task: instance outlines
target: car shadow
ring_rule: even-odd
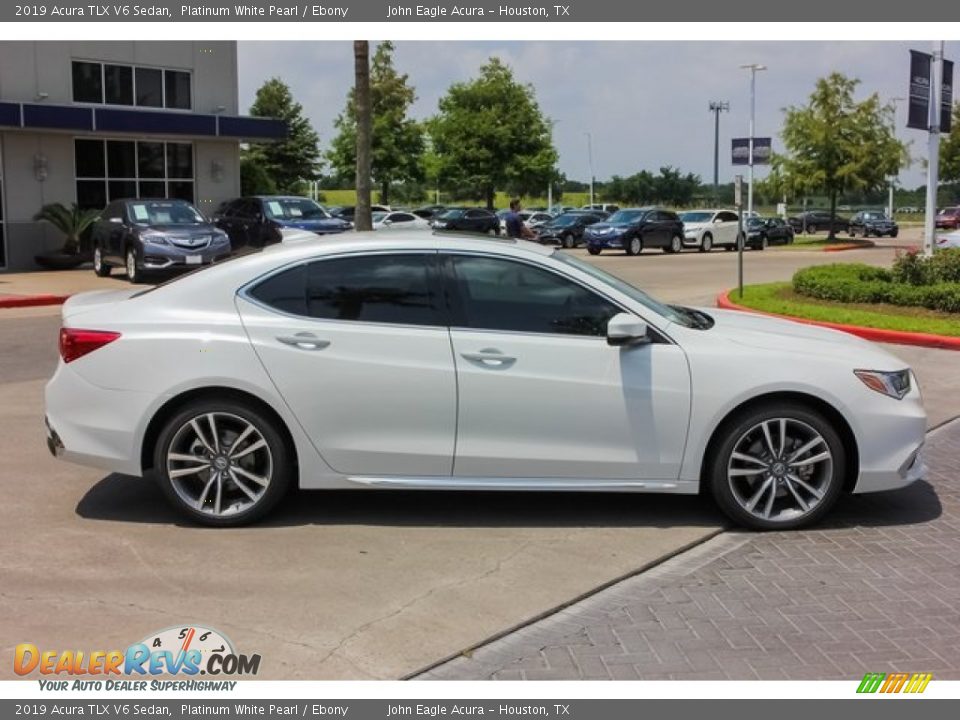
[[[332,490],[316,491],[294,490],[262,521],[250,527],[268,528],[319,525],[361,525],[395,527],[460,527],[464,528],[503,527],[613,527],[618,528],[725,527],[730,525],[708,496],[624,493],[505,492],[368,490]],[[188,526],[195,525],[175,510],[152,479],[110,474],[88,490],[76,506],[76,513],[85,519],[120,522]],[[928,522],[942,515],[942,507],[933,487],[922,481],[902,490],[867,496],[845,496],[820,527],[837,528],[908,525]]]

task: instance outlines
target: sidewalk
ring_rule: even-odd
[[[0,302],[6,299],[23,300],[33,297],[63,297],[89,290],[122,288],[126,286],[126,277],[121,271],[116,270],[113,277],[98,278],[90,268],[82,268],[77,270],[47,271],[0,274]]]
[[[727,532],[653,569],[611,587],[556,614],[419,675],[417,679],[499,679],[503,680],[590,679],[790,679],[858,680],[866,672],[933,672],[935,679],[960,679],[960,506],[960,420],[931,433],[927,442],[929,480],[892,493],[844,498],[823,526],[808,531],[764,534]]]

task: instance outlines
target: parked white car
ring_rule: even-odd
[[[926,419],[915,377],[902,361],[869,342],[839,332],[748,313],[665,305],[610,274],[561,251],[528,242],[407,233],[328,236],[321,242],[280,244],[179,278],[156,288],[95,291],[72,296],[63,307],[59,365],[45,392],[48,448],[64,459],[132,476],[155,475],[169,500],[193,520],[216,526],[250,522],[266,514],[293,484],[306,488],[365,488],[698,493],[704,486],[734,521],[753,528],[794,528],[818,521],[845,491],[860,493],[898,488],[922,477]]]
[[[937,236],[937,249],[956,248],[960,248],[960,230],[958,230],[953,232],[944,234]]]
[[[389,212],[375,212],[372,214],[373,230],[387,230],[391,231],[402,230],[429,230],[430,226],[429,221],[410,212],[400,211],[393,211]]]
[[[697,247],[700,251],[708,252],[714,247],[723,247],[727,249],[735,249],[740,235],[738,216],[734,211],[719,209],[706,209],[681,212],[679,216],[684,225],[684,238],[683,242],[685,247]]]
[[[544,211],[536,211],[522,210],[519,214],[522,220],[526,226],[532,229],[539,227],[554,219],[554,216]],[[502,210],[496,213],[500,223],[501,233],[506,234],[506,217],[510,210]]]

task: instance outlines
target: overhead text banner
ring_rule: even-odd
[[[367,0],[332,0],[325,2],[272,1],[250,0],[240,3],[199,0],[188,2],[166,0],[138,3],[110,2],[106,4],[92,3],[87,0],[61,0],[57,2],[1,3],[0,22],[237,22],[483,22],[681,22],[693,19],[705,22],[742,22],[763,21],[798,22],[816,20],[863,22],[863,5],[852,1],[838,3],[834,0],[808,0],[803,3],[771,3],[767,0],[732,0],[724,3],[696,0],[675,3],[639,2],[632,0],[555,0],[542,4],[509,0],[454,3],[443,0],[428,0],[422,3]],[[870,22],[921,21],[946,22],[960,20],[960,3],[945,3],[941,0],[915,0],[907,5],[897,0],[875,0],[869,4]]]

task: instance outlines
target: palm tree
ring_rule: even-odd
[[[357,129],[356,136],[356,189],[357,197],[354,221],[357,231],[372,231],[371,204],[372,116],[372,107],[370,91],[369,41],[354,41],[355,77],[355,94]]]
[[[77,255],[80,251],[80,236],[98,219],[100,211],[87,209],[82,211],[75,202],[68,208],[61,203],[52,203],[43,206],[33,217],[33,221],[46,221],[62,232],[65,238],[61,253],[67,255]]]

